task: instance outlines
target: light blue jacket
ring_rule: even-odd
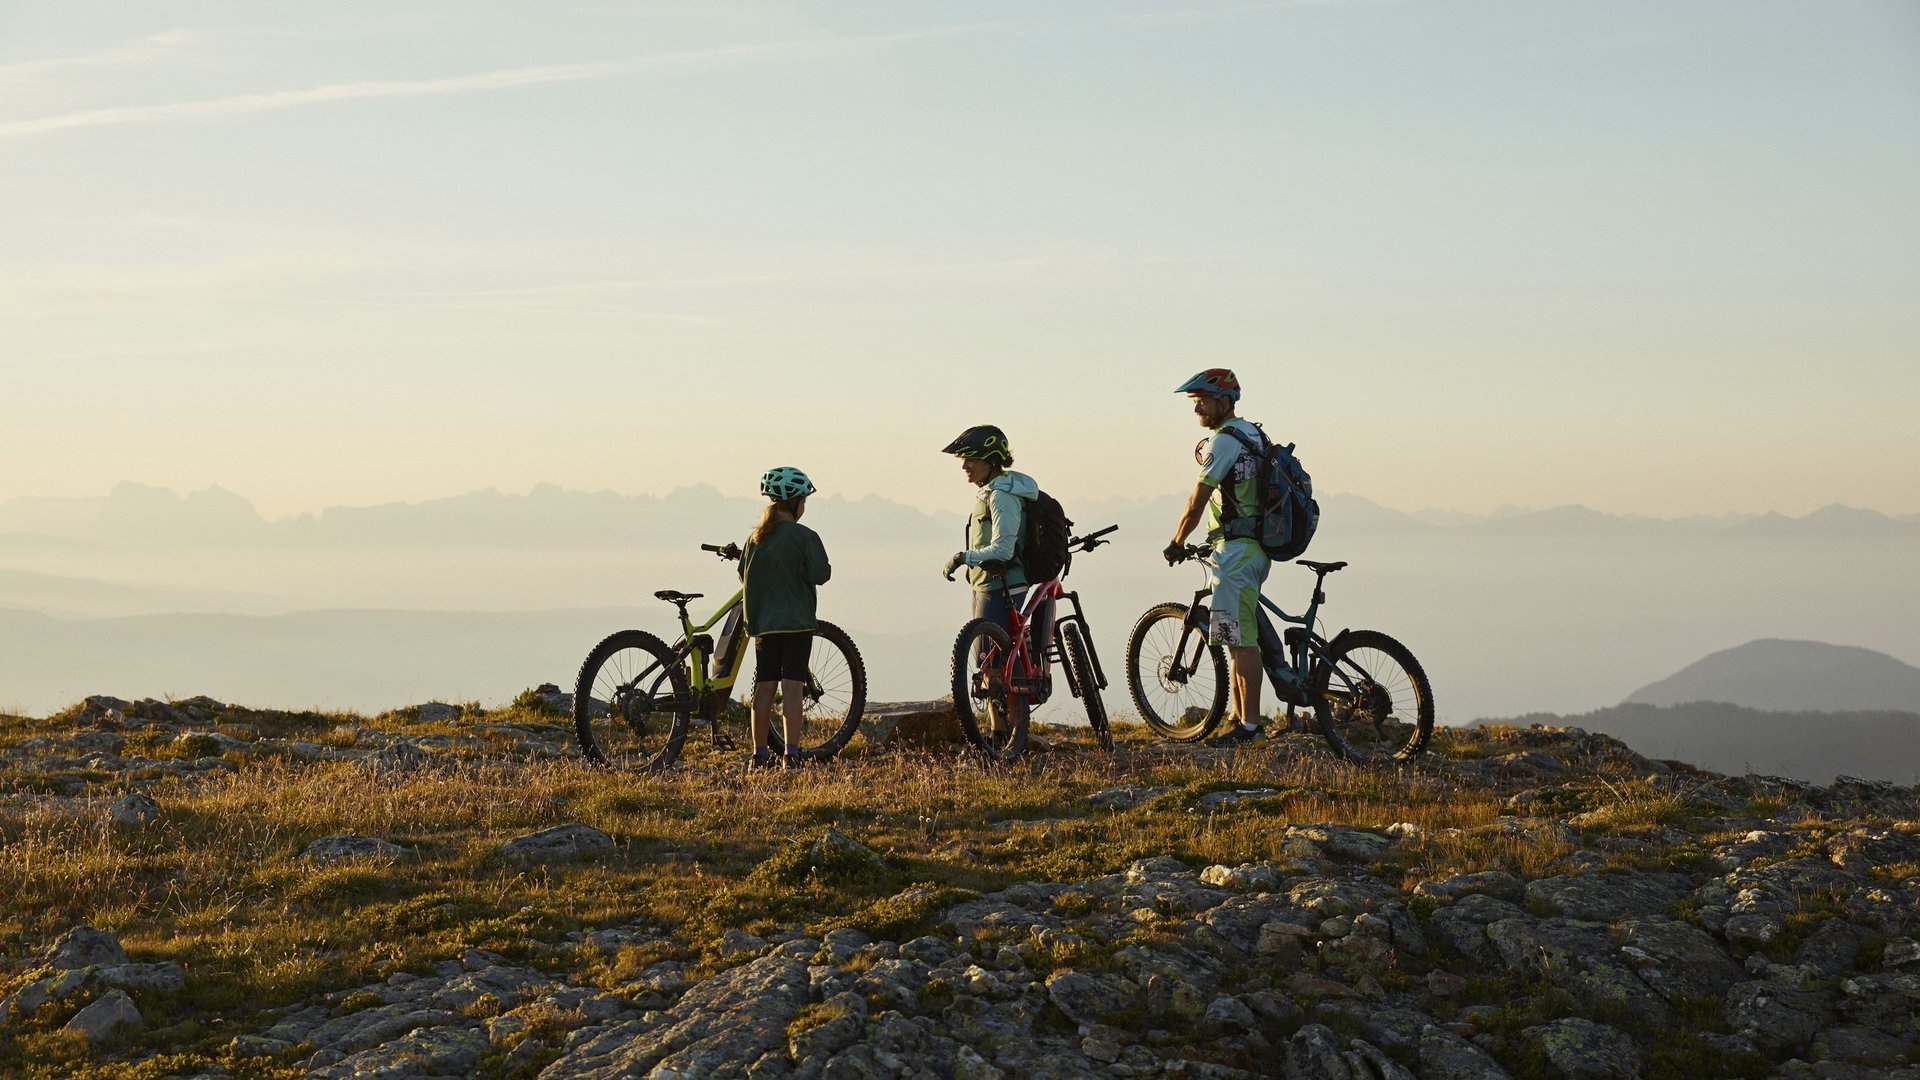
[[[969,582],[977,592],[988,592],[1001,587],[1001,578],[980,568],[980,563],[996,560],[1012,563],[1023,526],[1026,504],[1037,497],[1040,489],[1030,475],[1006,470],[981,487],[969,522],[968,541],[969,547],[965,554]],[[1005,585],[1012,586],[1027,584],[1024,570],[1013,564],[1005,573]]]

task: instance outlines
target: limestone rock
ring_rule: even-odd
[[[728,1075],[742,1076],[767,1054],[787,1048],[786,1025],[807,999],[809,977],[805,961],[776,952],[709,978],[693,987],[659,1019],[619,1022],[571,1049],[540,1073],[542,1080],[621,1076],[684,1077]],[[808,941],[809,952],[818,945]]]
[[[1420,1032],[1418,1052],[1423,1080],[1511,1080],[1511,1076],[1489,1055],[1478,1047],[1441,1027],[1429,1025]]]
[[[115,825],[131,828],[144,828],[158,821],[162,813],[159,803],[143,793],[131,792],[115,798],[109,809],[109,818]]]
[[[362,858],[389,861],[397,860],[410,854],[409,849],[378,838],[348,834],[342,834],[315,839],[303,850],[300,857],[312,861],[326,863]]]
[[[1639,873],[1587,872],[1535,880],[1525,887],[1528,900],[1548,905],[1567,918],[1600,921],[1608,921],[1622,917],[1658,914],[1690,892],[1687,882],[1677,875],[1651,875]]]
[[[91,1046],[101,1046],[111,1044],[130,1032],[141,1030],[146,1026],[144,1019],[128,995],[117,989],[109,992],[85,1007],[64,1026],[63,1031],[81,1037]]]
[[[500,858],[513,865],[523,867],[534,865],[565,863],[611,855],[616,850],[612,838],[599,830],[580,823],[570,823],[515,838],[503,844],[499,850]]]
[[[868,705],[859,722],[860,733],[870,747],[906,746],[919,747],[952,745],[964,742],[965,736],[951,702],[943,700]]]
[[[1541,1049],[1557,1072],[1568,1080],[1638,1080],[1642,1071],[1642,1056],[1630,1038],[1616,1029],[1582,1018],[1568,1018],[1525,1029],[1521,1036]]]
[[[71,929],[56,939],[47,957],[47,965],[58,970],[72,970],[98,965],[117,965],[129,963],[129,956],[113,934],[82,924]]]

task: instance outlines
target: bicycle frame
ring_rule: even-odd
[[[1327,659],[1331,641],[1312,631],[1320,607],[1326,600],[1323,575],[1318,575],[1307,609],[1301,616],[1290,615],[1262,592],[1259,596],[1257,639],[1263,665],[1276,691],[1287,699],[1310,682],[1315,660]],[[1203,601],[1214,591],[1210,585],[1195,591],[1181,639],[1175,647],[1175,658],[1186,656],[1190,635],[1197,633],[1201,640],[1194,651],[1194,663],[1187,668],[1188,673],[1198,669],[1209,629]],[[1269,612],[1291,626],[1279,633],[1268,616]]]
[[[744,634],[742,625],[744,589],[736,591],[706,622],[697,625],[680,609],[683,634],[681,641],[673,644],[677,656],[684,651],[688,661],[690,684],[698,700],[704,701],[711,695],[728,691],[735,685],[745,665],[747,650],[743,645]],[[726,624],[721,631],[719,648],[707,632],[725,620]],[[727,669],[709,671],[709,659],[719,660]]]

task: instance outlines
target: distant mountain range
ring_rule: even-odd
[[[1910,784],[1920,781],[1920,669],[1870,649],[1808,641],[1764,639],[1712,654],[1634,693],[1617,706],[1577,715],[1532,714],[1497,723],[1570,725],[1615,736],[1645,756],[1677,760],[1718,772],[1782,775],[1824,784],[1843,774]]]
[[[1485,723],[1569,725],[1614,736],[1645,757],[1674,760],[1725,774],[1762,773],[1827,784],[1840,774],[1911,784],[1920,783],[1920,713],[1892,711],[1804,712],[1767,711],[1711,701],[1667,706],[1627,704],[1577,715],[1535,714]]]
[[[1920,669],[1874,650],[1809,641],[1763,639],[1709,655],[1669,677],[1643,687],[1627,697],[1623,704],[1665,706],[1701,702],[1721,702],[1757,710],[1789,712],[1852,712],[1884,710],[1920,713]]]
[[[521,495],[487,490],[418,502],[339,507],[269,521],[246,498],[215,487],[183,495],[167,489],[125,482],[99,497],[20,497],[0,504],[0,550],[36,545],[175,546],[179,545],[354,546],[414,545],[469,546],[643,542],[656,537],[677,536],[689,520],[751,520],[762,503],[755,497],[725,495],[708,485],[695,485],[660,496],[573,491],[544,483]],[[1448,533],[1516,537],[1529,536],[1791,538],[1911,538],[1920,542],[1920,516],[1892,516],[1834,504],[1796,519],[1777,514],[1700,516],[1670,519],[1608,514],[1575,504],[1533,511],[1507,507],[1483,516],[1444,511],[1401,512],[1354,494],[1330,493],[1322,497],[1323,521],[1349,533]],[[872,494],[856,501],[827,495],[816,510],[861,531],[879,530],[904,538],[948,535],[960,526],[959,514],[928,512]],[[1178,495],[1151,500],[1076,500],[1068,512],[1080,521],[1150,519],[1160,531],[1177,513]]]

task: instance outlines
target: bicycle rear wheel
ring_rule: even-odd
[[[1424,752],[1435,724],[1432,692],[1425,671],[1405,646],[1384,633],[1368,630],[1347,632],[1336,639],[1328,655],[1315,667],[1309,694],[1322,733],[1337,754],[1351,761],[1364,764],[1409,760]]]
[[[574,689],[574,719],[577,740],[588,759],[604,767],[656,773],[678,758],[689,726],[692,698],[684,665],[656,635],[642,631],[630,630],[612,634],[595,646],[582,664]]]
[[[952,687],[954,710],[967,737],[990,762],[1003,763],[1017,758],[1026,748],[1033,692],[1018,685],[1010,635],[997,623],[982,617],[965,624],[956,639],[952,655]]]
[[[1175,742],[1194,742],[1209,736],[1226,712],[1230,684],[1225,652],[1220,646],[1209,643],[1203,630],[1187,631],[1188,605],[1172,602],[1152,607],[1140,617],[1130,633],[1127,648],[1127,679],[1130,695],[1144,722],[1157,734]]]
[[[1102,750],[1112,751],[1113,737],[1109,721],[1083,632],[1078,625],[1068,624],[1061,634],[1066,672],[1072,689],[1081,699],[1086,709],[1088,721]]]
[[[844,630],[822,620],[813,636],[809,661],[809,676],[804,688],[800,740],[801,756],[811,760],[826,760],[835,756],[854,735],[866,701],[866,675],[861,653]],[[776,693],[776,704],[771,721],[770,746],[777,753],[784,753],[783,712]]]

